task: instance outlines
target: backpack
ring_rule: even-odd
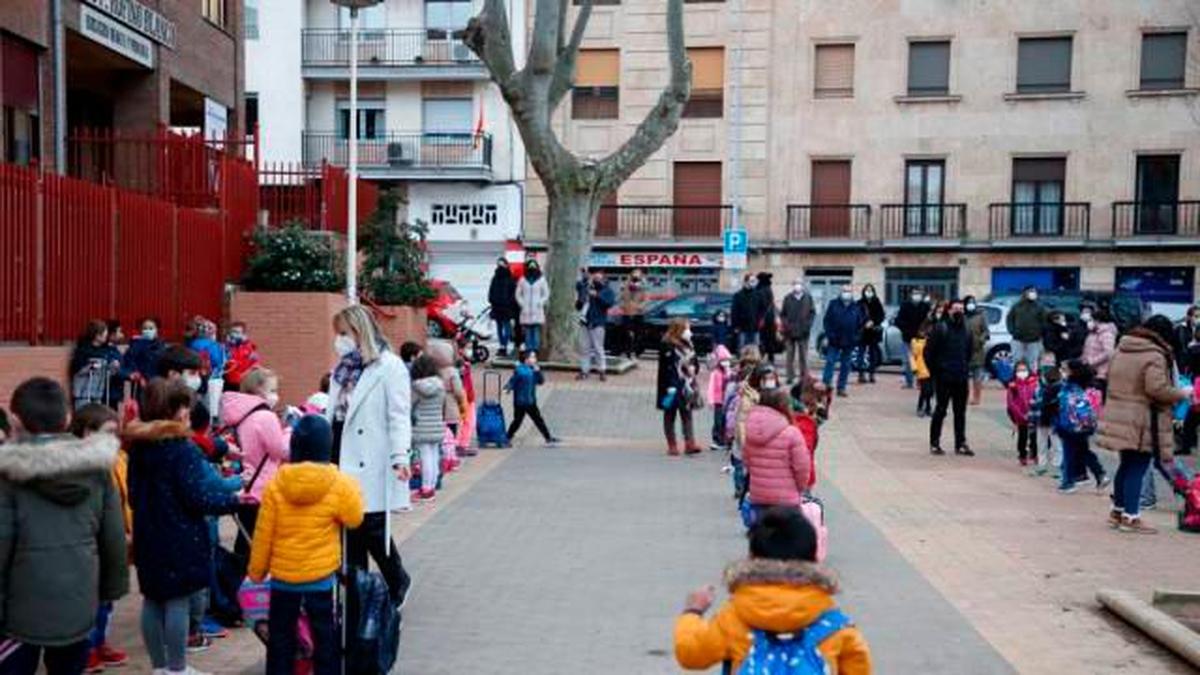
[[[1007,386],[1015,378],[1015,366],[1011,356],[1003,355],[1005,356],[999,356],[992,361],[992,372],[996,379],[1002,384]]]
[[[507,435],[504,411],[500,399],[500,375],[496,371],[488,370],[483,373],[483,399],[476,411],[476,428],[479,447],[494,445],[498,447],[508,447],[510,440]],[[495,383],[495,396],[490,396],[489,382]]]
[[[1056,430],[1073,434],[1092,435],[1098,428],[1098,415],[1091,399],[1081,387],[1075,386],[1066,386],[1059,392],[1059,410],[1055,425]]]
[[[852,624],[849,618],[838,609],[832,609],[819,616],[815,622],[801,631],[794,633],[771,633],[757,629],[752,632],[752,645],[737,675],[828,675],[831,671],[829,664],[819,650],[819,645],[839,631]]]
[[[386,583],[380,573],[356,568],[348,580],[348,593],[354,595],[359,612],[356,624],[347,626],[345,651],[346,659],[345,672],[349,675],[376,675],[390,672],[397,657],[400,634],[400,625],[396,602],[392,599]]]

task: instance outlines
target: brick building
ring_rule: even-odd
[[[4,111],[0,134],[0,158],[12,162],[56,162],[56,139],[74,129],[85,128],[149,131],[164,126],[224,135],[242,130],[242,0],[21,0],[0,3],[0,110]],[[61,8],[65,119],[62,130],[55,127],[56,88],[54,9]]]
[[[669,262],[651,269],[651,281],[677,291],[729,288],[733,275],[721,271],[721,232],[733,225],[735,204],[750,238],[750,268],[771,270],[786,283],[803,275],[819,295],[845,281],[876,283],[893,305],[914,285],[943,296],[1007,291],[1029,283],[1066,289],[1128,289],[1153,302],[1184,303],[1196,300],[1200,216],[1200,5],[1172,0],[1081,0],[950,3],[939,0],[810,2],[690,0],[685,5],[686,39],[693,65],[693,96],[677,134],[608,201],[599,218],[592,263],[620,275],[650,255]],[[580,54],[577,87],[555,122],[568,148],[599,157],[617,148],[652,106],[667,78],[662,0],[598,1]],[[545,191],[530,177],[524,234],[531,248],[545,247]]]

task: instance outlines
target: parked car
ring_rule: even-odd
[[[449,281],[435,279],[430,282],[436,293],[435,297],[426,306],[427,330],[428,336],[432,338],[452,337],[457,334],[459,324],[469,315],[469,304]]]
[[[1119,331],[1122,335],[1140,324],[1149,314],[1149,307],[1138,294],[1116,291],[1040,291],[1038,300],[1049,309],[1063,311],[1071,321],[1078,317],[1081,307],[1085,303],[1097,305],[1106,304],[1110,307]],[[1020,298],[1020,292],[994,294],[986,299],[990,304],[1008,306],[1015,304]]]
[[[713,317],[719,309],[729,314],[732,303],[732,295],[728,293],[714,292],[683,293],[675,297],[651,303],[647,306],[643,321],[634,336],[635,344],[634,349],[637,354],[647,351],[657,351],[670,321],[675,318],[687,318],[690,322],[693,335],[693,342],[698,354],[705,355],[713,349],[712,334]],[[623,349],[625,317],[616,312],[610,318],[612,329],[606,332],[606,350],[615,352]]]
[[[1011,339],[1006,326],[1007,306],[985,302],[978,303],[979,310],[985,312],[988,321],[990,337],[986,345],[987,351],[986,360],[988,367],[997,356],[1009,353]],[[898,311],[898,307],[887,307],[884,325],[884,338],[881,344],[881,364],[886,365],[900,365],[905,353],[901,331],[894,324]],[[821,354],[824,350],[824,337],[823,333],[818,336],[818,349]]]

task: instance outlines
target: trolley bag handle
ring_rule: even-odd
[[[484,371],[483,378],[483,398],[485,403],[491,401],[499,402],[501,400],[502,386],[502,378],[499,372],[494,370],[489,369]],[[495,398],[489,398],[489,382],[495,382]]]

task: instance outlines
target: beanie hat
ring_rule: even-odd
[[[291,462],[327,462],[331,461],[333,439],[330,424],[323,416],[315,415],[306,415],[298,421],[293,431],[290,442]]]

